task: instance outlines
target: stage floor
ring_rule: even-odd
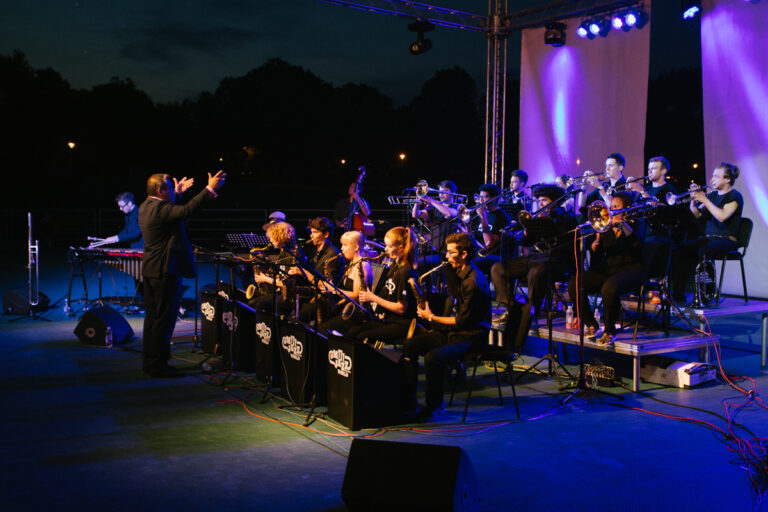
[[[458,389],[454,405],[428,423],[352,432],[325,417],[316,417],[309,427],[301,426],[307,413],[278,408],[285,402],[276,397],[259,404],[261,383],[246,373],[221,386],[225,373],[203,374],[200,364],[207,356],[192,349],[193,323],[189,316],[177,324],[172,363],[188,373],[181,379],[148,379],[140,372],[142,315],[125,316],[137,336],[114,349],[82,345],[73,334],[79,318],[68,318],[61,309],[69,274],[65,264],[55,271],[46,265],[40,287],[59,305],[45,315],[50,321],[24,319],[10,324],[11,317],[0,315],[3,356],[0,361],[3,414],[1,455],[3,504],[5,510],[92,509],[96,503],[114,510],[217,510],[221,509],[307,511],[344,510],[340,492],[352,437],[373,436],[380,440],[460,446],[466,451],[480,483],[481,510],[580,511],[596,507],[627,511],[672,510],[727,511],[753,508],[749,479],[741,461],[715,429],[727,429],[723,401],[744,406],[743,396],[721,380],[691,389],[670,388],[641,381],[637,393],[631,391],[632,359],[621,353],[586,347],[586,363],[611,365],[627,384],[604,389],[618,396],[580,396],[563,403],[567,381],[538,372],[527,375],[516,385],[522,419],[516,420],[510,387],[503,385],[504,405],[499,407],[492,372],[481,367],[465,425],[460,423],[467,388]],[[760,312],[709,318],[713,333],[719,337],[719,359],[728,374],[753,378],[759,395],[768,389],[768,375],[759,368]],[[736,421],[759,437],[768,435],[767,411],[747,404],[739,410]],[[527,368],[548,351],[546,341],[531,336],[516,367]],[[5,289],[24,285],[26,277],[22,261],[16,266],[4,265]],[[572,343],[559,344],[565,366],[574,376],[578,371],[578,348]],[[673,352],[677,360],[698,361],[699,349]],[[394,495],[399,489],[396,466],[383,486]],[[405,457],[401,464],[424,464],[428,462]],[[743,428],[732,427],[738,436],[750,437]],[[740,385],[751,388],[751,382],[739,379]],[[201,283],[213,281],[204,273]]]

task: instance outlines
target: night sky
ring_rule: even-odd
[[[482,91],[485,85],[486,41],[482,34],[439,27],[427,35],[434,48],[422,56],[411,56],[407,48],[416,36],[407,30],[408,20],[339,7],[311,0],[144,0],[118,1],[6,0],[0,22],[0,53],[9,54],[17,49],[25,53],[30,65],[36,69],[50,67],[60,72],[73,87],[87,89],[107,82],[113,77],[130,78],[158,103],[196,98],[201,91],[213,91],[224,76],[240,76],[276,56],[308,70],[337,86],[350,82],[372,85],[401,105],[417,94],[421,86],[435,71],[458,65],[469,71]],[[680,37],[676,2],[656,2],[656,20],[660,37]],[[487,0],[448,0],[429,3],[486,15]],[[688,54],[686,46],[671,42],[663,60],[651,73],[673,67]],[[510,38],[510,74],[515,79],[519,74],[519,32]],[[510,0],[510,11],[547,2]]]

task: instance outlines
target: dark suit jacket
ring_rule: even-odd
[[[175,204],[169,201],[148,197],[139,208],[139,223],[144,239],[143,266],[143,276],[151,278],[160,278],[166,274],[177,275],[183,277],[195,277],[194,255],[186,231],[184,220],[197,210],[206,199],[213,197],[212,192],[205,188],[184,205]]]

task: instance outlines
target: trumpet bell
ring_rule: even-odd
[[[247,287],[246,291],[245,296],[247,300],[251,300],[254,296],[256,291],[256,289],[255,285],[251,284]]]

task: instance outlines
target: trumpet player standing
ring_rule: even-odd
[[[419,420],[426,420],[443,407],[443,382],[445,373],[452,363],[459,360],[472,349],[487,344],[491,313],[489,288],[485,275],[473,264],[474,243],[467,233],[455,233],[448,235],[446,255],[449,265],[445,271],[449,292],[454,302],[454,313],[446,316],[433,314],[427,303],[416,311],[418,316],[435,327],[434,331],[419,334],[404,342],[403,349],[404,373],[404,409],[415,410],[419,407],[416,397],[418,374],[418,357],[424,354],[424,368],[426,379],[426,405],[419,414]]]

